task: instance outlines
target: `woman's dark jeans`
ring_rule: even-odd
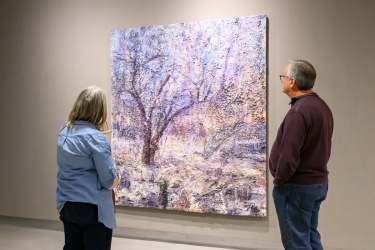
[[[87,203],[71,202],[66,202],[60,212],[60,220],[64,223],[65,243],[63,250],[111,250],[112,233],[112,229],[107,228],[100,222],[98,222],[98,207],[95,205]]]

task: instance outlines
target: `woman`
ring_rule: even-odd
[[[61,127],[58,139],[57,155],[58,171],[57,179],[58,185],[56,193],[57,208],[60,213],[60,220],[64,223],[65,244],[63,250],[107,250],[111,249],[112,231],[116,226],[116,222],[112,197],[112,189],[118,185],[119,181],[116,176],[109,143],[102,132],[106,123],[107,111],[105,94],[101,88],[91,86],[82,91],[79,95],[70,113],[68,121]]]

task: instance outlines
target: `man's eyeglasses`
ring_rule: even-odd
[[[280,75],[279,76],[281,83],[283,79],[284,78],[290,78],[288,76]]]

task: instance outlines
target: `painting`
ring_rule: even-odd
[[[259,15],[224,19],[113,30],[111,34],[112,122],[113,131],[112,140],[112,152],[116,168],[120,178],[120,183],[116,190],[116,205],[204,213],[264,217],[266,213],[266,33],[266,15]]]

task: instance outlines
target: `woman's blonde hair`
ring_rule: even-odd
[[[95,125],[99,130],[103,130],[106,123],[107,113],[106,97],[104,93],[103,89],[95,86],[90,86],[83,90],[79,95],[69,115],[67,127],[72,128],[74,121],[78,120],[82,120],[87,121]]]

